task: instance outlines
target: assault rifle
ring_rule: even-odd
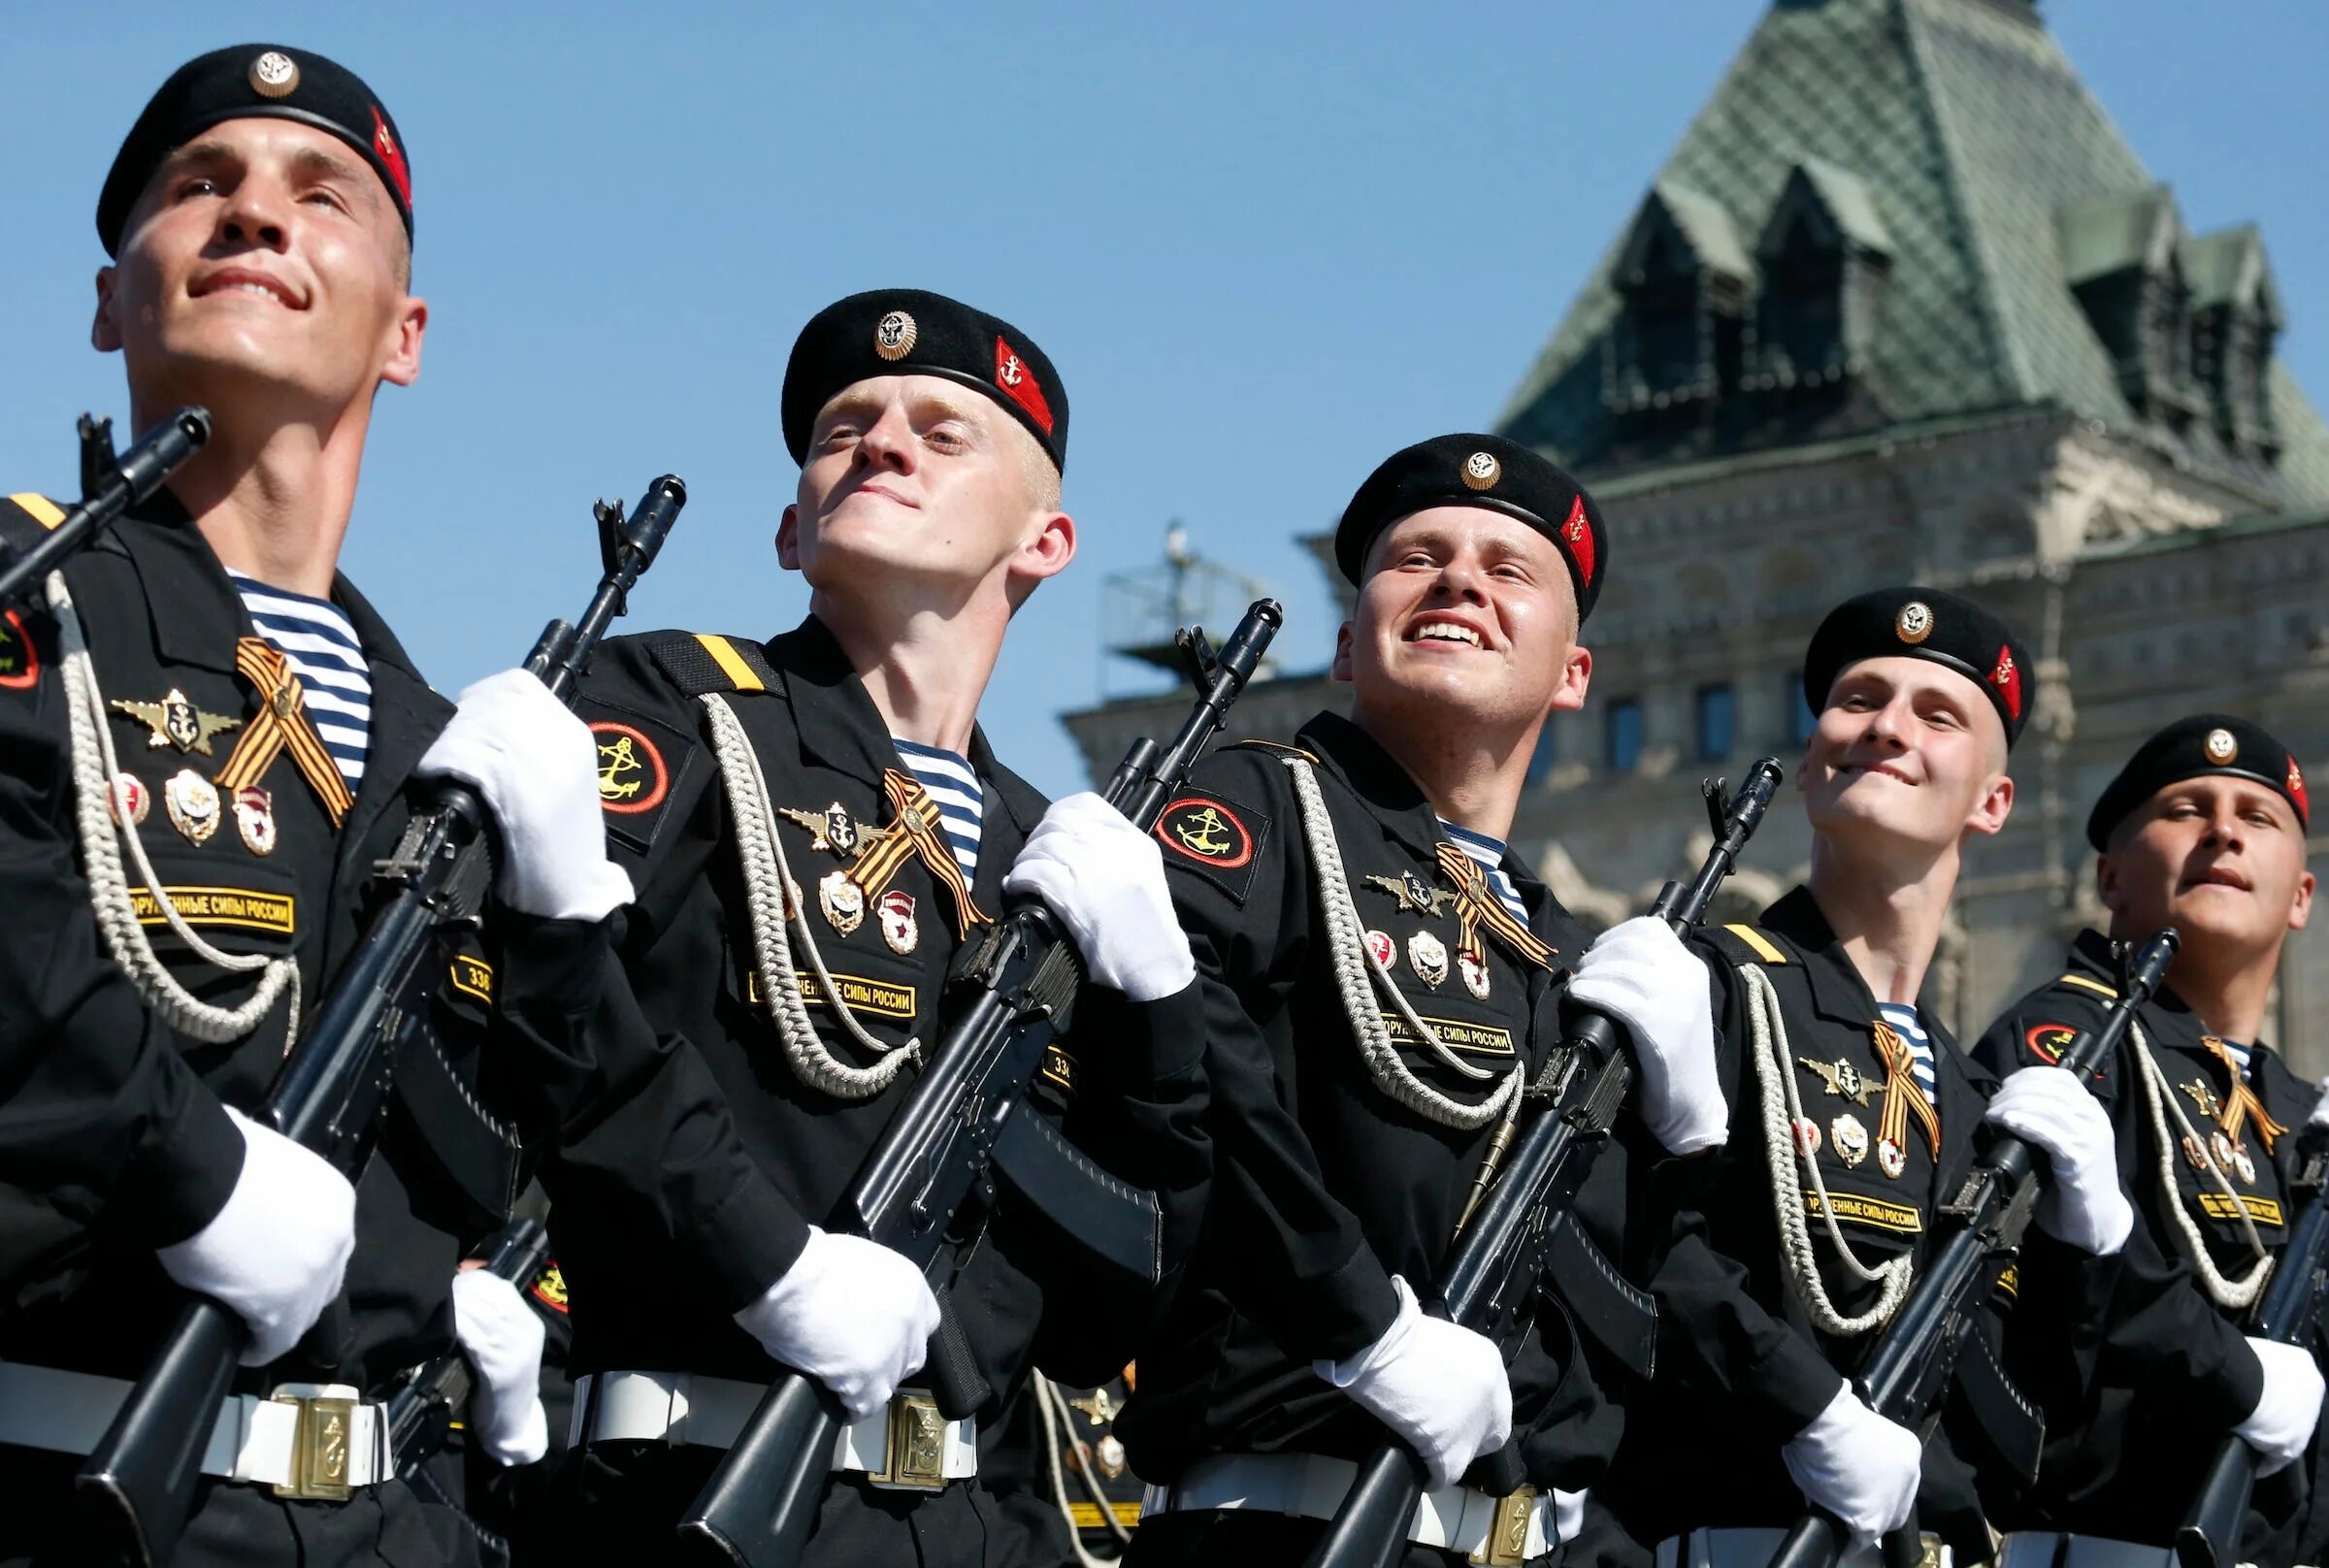
[[[132,506],[148,499],[208,441],[212,431],[211,415],[201,407],[184,407],[142,437],[125,453],[114,454],[111,419],[97,420],[84,412],[77,427],[82,444],[82,501],[47,529],[46,536],[30,548],[0,565],[0,607],[11,606],[73,553],[93,540],[97,533]]]
[[[428,1037],[429,1003],[447,963],[441,937],[477,921],[492,875],[485,808],[473,790],[438,780],[392,855],[373,869],[378,903],[366,932],[299,1045],[287,1059],[259,1115],[267,1124],[326,1159],[352,1182],[370,1159],[392,1082],[403,1069],[433,1084],[443,1080],[442,1058]],[[190,1299],[75,1480],[76,1503],[93,1541],[112,1555],[148,1568],[166,1562],[181,1534],[205,1450],[247,1339],[242,1320],[212,1299]],[[571,701],[580,673],[639,577],[648,569],[686,500],[684,484],[668,474],[652,482],[635,513],[626,519],[619,505],[597,506],[605,572],[578,625],[552,621],[525,663],[560,700]],[[309,1424],[344,1419],[344,1413],[303,1406],[301,1447],[311,1457],[299,1484],[307,1495],[344,1496],[347,1443],[307,1442]],[[516,1195],[511,1179],[501,1205]]]
[[[474,1374],[466,1356],[457,1346],[413,1368],[385,1402],[384,1413],[394,1474],[407,1478],[446,1446],[453,1423],[459,1420],[473,1389]],[[513,1220],[498,1235],[483,1266],[485,1271],[520,1288],[540,1271],[549,1257],[549,1241],[542,1222],[528,1216]]]
[[[1014,907],[959,960],[954,982],[968,999],[830,1223],[891,1247],[924,1269],[942,1304],[959,1264],[950,1239],[958,1215],[975,1200],[982,1209],[994,1203],[998,1174],[1119,1267],[1153,1281],[1158,1270],[1156,1200],[1091,1164],[1025,1103],[1025,1094],[1083,981],[1081,959],[1046,906],[1032,900]],[[795,1562],[817,1515],[844,1417],[837,1400],[811,1377],[789,1371],[776,1380],[679,1525],[683,1549],[692,1556],[754,1568],[782,1568]],[[1144,833],[1153,830],[1257,668],[1283,619],[1278,604],[1264,599],[1253,604],[1217,656],[1207,649],[1200,631],[1178,635],[1200,695],[1192,713],[1168,744],[1137,740],[1112,776],[1104,798]],[[932,1355],[935,1379],[957,1388],[979,1382],[955,1325],[943,1321]],[[957,1394],[940,1405],[976,1404]]]
[[[1981,1153],[1954,1197],[1942,1206],[1934,1231],[1938,1239],[1922,1275],[1908,1294],[1855,1381],[1865,1402],[1880,1415],[1924,1435],[1962,1355],[1972,1347],[1977,1333],[1968,1307],[1986,1273],[1984,1264],[1992,1254],[2017,1247],[2039,1188],[2038,1151],[2022,1138],[1991,1128]],[[2181,942],[2170,927],[2121,956],[2124,968],[2120,996],[2097,1029],[2078,1035],[2057,1063],[2084,1082],[2118,1048],[2137,1013],[2161,984]],[[1771,1560],[1770,1568],[1834,1568],[1849,1543],[1840,1521],[1816,1510],[1797,1520]],[[2024,1418],[2030,1436],[2013,1458],[2025,1475],[2034,1475],[2044,1425]],[[1898,1534],[1886,1541],[1887,1558],[1906,1554]]]
[[[1509,1358],[1525,1339],[1558,1229],[1603,1147],[1634,1075],[1622,1023],[1590,1009],[1551,1059],[1528,1095],[1552,1100],[1522,1134],[1500,1182],[1486,1186],[1502,1147],[1493,1142],[1427,1312],[1491,1337]],[[1362,1464],[1323,1538],[1308,1559],[1308,1568],[1387,1568],[1400,1559],[1428,1477],[1422,1458],[1395,1440],[1381,1446]],[[1701,785],[1715,842],[1688,887],[1668,882],[1651,910],[1680,933],[1697,925],[1762,818],[1784,776],[1776,759],[1758,759],[1725,808],[1720,780]],[[1517,1494],[1525,1483],[1510,1447],[1490,1461],[1500,1470],[1498,1491]],[[1499,1537],[1509,1522],[1499,1514]]]
[[[2306,1345],[2315,1332],[2329,1254],[2329,1146],[2316,1129],[2307,1127],[2296,1190],[2310,1194],[2277,1264],[2277,1271],[2258,1306],[2256,1336],[2291,1345]],[[2239,1538],[2257,1473],[2258,1454],[2237,1435],[2222,1439],[2175,1544],[2181,1568],[2225,1568],[2238,1561]]]

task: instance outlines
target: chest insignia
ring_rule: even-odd
[[[1436,988],[1447,979],[1449,971],[1449,953],[1443,941],[1429,931],[1419,931],[1408,939],[1407,950],[1410,964],[1416,974],[1427,987]]]
[[[2203,1117],[2214,1121],[2221,1112],[2221,1100],[2211,1085],[2203,1079],[2196,1078],[2190,1082],[2180,1086],[2182,1092],[2192,1099]]]
[[[819,881],[820,909],[836,932],[845,937],[855,931],[863,922],[865,911],[865,894],[845,871],[835,870]]]
[[[125,769],[115,776],[110,803],[115,824],[123,826],[137,826],[145,822],[150,807],[150,791],[143,781]]]
[[[2212,1142],[2218,1168],[2236,1173],[2243,1185],[2253,1185],[2256,1179],[2256,1168],[2252,1157],[2244,1143],[2236,1141],[2220,1129],[2213,1133]]]
[[[243,719],[207,713],[193,704],[179,688],[172,688],[160,701],[151,702],[114,699],[109,706],[149,727],[148,747],[156,749],[174,745],[182,753],[213,756],[213,736],[242,725]]]
[[[918,944],[918,928],[915,911],[915,900],[910,895],[897,889],[885,893],[878,901],[877,916],[882,936],[892,951],[901,955],[910,954]]]
[[[1822,1134],[1818,1123],[1807,1117],[1796,1117],[1791,1124],[1794,1145],[1799,1156],[1808,1159],[1816,1155],[1822,1142]]]
[[[1397,951],[1393,938],[1385,931],[1370,928],[1365,933],[1364,939],[1368,950],[1378,967],[1388,970],[1396,963]]]
[[[272,810],[272,795],[267,788],[255,784],[240,787],[233,794],[233,807],[240,835],[246,849],[256,856],[268,856],[277,844],[277,826]]]
[[[1375,874],[1364,877],[1365,883],[1397,898],[1399,913],[1422,913],[1430,917],[1441,916],[1458,900],[1456,893],[1431,888],[1419,876],[1412,872],[1404,872],[1396,877]]]
[[[1898,1140],[1886,1137],[1879,1140],[1877,1154],[1879,1167],[1887,1179],[1898,1180],[1905,1171],[1906,1161],[1904,1146]]]
[[[221,804],[218,793],[211,781],[192,768],[183,768],[165,783],[164,793],[166,808],[173,826],[194,845],[206,843],[215,833],[221,821]]]
[[[1490,996],[1490,974],[1484,955],[1467,949],[1460,949],[1456,956],[1457,967],[1466,990],[1477,999],[1485,1001]]]
[[[861,828],[843,805],[835,800],[820,812],[782,807],[776,808],[777,814],[811,834],[811,853],[832,853],[841,857],[853,856],[862,848],[869,848],[880,841],[889,830]]]
[[[1825,1094],[1848,1099],[1857,1106],[1867,1106],[1877,1088],[1850,1060],[1840,1058],[1832,1063],[1807,1059],[1799,1059],[1796,1065],[1821,1079]]]
[[[1832,1144],[1838,1156],[1848,1167],[1857,1168],[1868,1156],[1870,1145],[1869,1135],[1864,1125],[1849,1111],[1834,1118],[1829,1130]],[[1815,1148],[1818,1130],[1814,1127]]]

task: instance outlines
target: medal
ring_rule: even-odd
[[[2204,1153],[2198,1142],[2191,1135],[2183,1135],[2181,1140],[2181,1149],[2184,1157],[2193,1169],[2205,1172],[2208,1162]]]
[[[2245,1185],[2253,1186],[2256,1180],[2256,1168],[2252,1158],[2244,1144],[2235,1144],[2233,1151],[2234,1163],[2241,1182]]]
[[[241,838],[251,854],[268,856],[277,844],[277,827],[272,812],[271,792],[259,785],[245,785],[234,792],[233,807]]]
[[[1865,1159],[1869,1151],[1869,1135],[1863,1124],[1854,1116],[1848,1112],[1837,1116],[1830,1125],[1829,1133],[1835,1152],[1848,1167],[1856,1168]]]
[[[168,780],[164,789],[165,804],[171,822],[195,846],[204,843],[215,833],[220,823],[221,807],[218,793],[211,781],[191,768],[184,768]]]
[[[1419,931],[1410,937],[1407,948],[1409,962],[1417,976],[1428,987],[1435,988],[1446,980],[1449,970],[1449,958],[1447,949],[1441,939],[1428,931]]]
[[[865,913],[865,895],[844,871],[835,870],[819,882],[820,908],[838,934],[847,937],[862,924]]]
[[[1127,1467],[1127,1456],[1122,1443],[1111,1433],[1100,1438],[1096,1451],[1097,1463],[1103,1478],[1113,1480],[1121,1476]]]
[[[893,890],[884,894],[878,902],[877,918],[884,940],[893,952],[902,955],[911,954],[918,942],[918,928],[915,916],[915,899],[903,891]]]
[[[1822,1141],[1821,1130],[1817,1123],[1809,1118],[1799,1117],[1793,1120],[1792,1126],[1794,1145],[1799,1156],[1806,1159],[1815,1157]]]
[[[1486,964],[1485,954],[1460,949],[1457,954],[1457,964],[1460,975],[1467,991],[1477,999],[1485,1001],[1490,996],[1490,975]]]
[[[150,805],[150,792],[146,784],[133,774],[125,770],[116,774],[113,780],[109,806],[116,826],[134,827],[146,821]]]
[[[1392,937],[1385,931],[1371,929],[1366,931],[1364,938],[1367,950],[1378,968],[1388,969],[1396,962],[1396,947]]]
[[[1905,1170],[1905,1149],[1898,1141],[1888,1138],[1879,1140],[1877,1151],[1877,1160],[1880,1168],[1887,1179],[1898,1180]]]

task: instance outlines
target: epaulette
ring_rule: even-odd
[[[1321,761],[1316,755],[1300,747],[1257,738],[1237,741],[1220,749],[1227,750],[1236,750],[1241,749],[1262,751],[1284,756],[1298,757],[1318,766]]]
[[[0,498],[0,539],[19,549],[30,547],[45,534],[62,522],[68,513],[48,498],[36,492],[24,492]]]
[[[1720,926],[1701,927],[1699,934],[1733,963],[1768,965],[1786,965],[1791,962],[1787,951],[1781,943],[1754,926],[1743,923],[1730,923]]]
[[[710,634],[677,636],[649,645],[653,660],[686,696],[693,698],[713,691],[766,692],[777,689],[778,676],[756,642]]]
[[[2073,971],[2064,973],[2057,978],[2056,984],[2068,985],[2093,993],[2109,1000],[2116,1001],[2120,994],[2116,989],[2083,973]]]

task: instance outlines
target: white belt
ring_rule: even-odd
[[[237,1482],[271,1486],[283,1495],[331,1500],[346,1499],[353,1487],[375,1485],[392,1474],[381,1405],[360,1402],[356,1388],[338,1385],[285,1384],[267,1395],[228,1395],[217,1415],[200,1465],[201,1473]],[[28,1364],[0,1362],[0,1443],[84,1455],[98,1445],[133,1386],[122,1380]]]
[[[717,1377],[677,1373],[616,1371],[576,1378],[570,1447],[604,1441],[648,1440],[724,1449],[733,1447],[768,1387]],[[902,1388],[885,1408],[845,1425],[836,1447],[832,1468],[866,1473],[873,1486],[897,1489],[935,1490],[947,1482],[975,1476],[977,1464],[975,1426],[971,1420],[945,1421],[930,1393]]]
[[[1425,1492],[1406,1534],[1410,1543],[1467,1552],[1475,1564],[1516,1565],[1544,1554],[1561,1540],[1574,1538],[1580,1528],[1585,1494],[1525,1488],[1501,1498],[1457,1485]],[[1317,1519],[1332,1519],[1358,1475],[1354,1461],[1302,1454],[1219,1455],[1195,1462],[1171,1485],[1147,1487],[1142,1514],[1245,1508]]]

